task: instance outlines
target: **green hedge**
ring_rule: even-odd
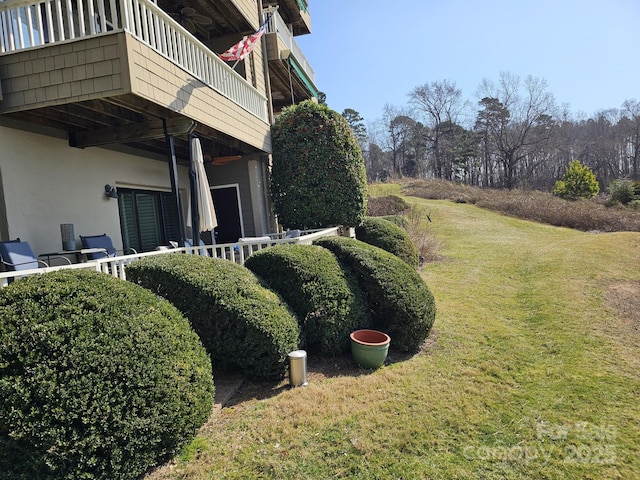
[[[334,252],[340,262],[352,268],[356,274],[361,286],[368,296],[368,300],[372,310],[374,328],[382,331],[391,336],[391,348],[399,351],[416,352],[428,335],[435,319],[436,308],[434,298],[430,290],[415,269],[397,257],[379,248],[354,239],[343,237],[329,237],[317,240],[315,243]]]
[[[419,254],[417,248],[410,237],[404,229],[389,220],[379,217],[366,217],[361,225],[356,228],[356,238],[366,243],[379,247],[386,251],[395,255],[414,267],[419,266]]]
[[[305,347],[309,352],[324,355],[342,354],[350,349],[349,335],[353,330],[370,326],[370,316],[363,294],[351,271],[342,267],[331,252],[318,246],[308,245],[284,245],[261,250],[247,259],[245,266],[263,279],[274,290],[279,293],[295,312],[301,324]]]
[[[173,454],[193,437],[197,428],[209,418],[213,401],[213,383],[210,359],[187,320],[168,302],[140,287],[101,273],[73,270],[67,270],[24,278],[0,291],[0,479],[131,479],[141,475],[151,466]]]
[[[214,368],[240,370],[245,376],[269,379],[282,378],[286,372],[288,353],[297,349],[300,335],[297,319],[290,310],[275,293],[264,287],[252,272],[230,261],[194,255],[172,254],[145,257],[127,268],[128,279],[148,288],[170,301],[189,319],[211,356]]]
[[[271,130],[273,157],[271,173],[271,193],[275,210],[282,225],[287,228],[319,228],[338,225],[355,226],[360,224],[365,215],[367,202],[367,186],[365,164],[359,144],[350,126],[343,116],[323,105],[308,100],[286,108],[277,116]]]

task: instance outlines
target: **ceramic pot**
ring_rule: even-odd
[[[351,342],[351,348],[352,354],[356,362],[360,367],[368,369],[376,369],[383,365],[388,353],[389,346],[391,339],[387,334],[374,330],[364,329],[355,331],[350,334]]]

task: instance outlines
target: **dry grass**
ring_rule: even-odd
[[[401,183],[401,191],[405,195],[429,199],[445,199],[460,203],[469,203],[515,217],[585,231],[600,231],[604,232],[625,231],[640,231],[640,212],[635,209],[616,206],[607,207],[602,199],[575,201],[564,200],[544,192],[528,190],[506,190],[486,189],[440,180],[428,179],[430,180],[406,180]]]
[[[388,188],[381,189],[378,187],[374,187],[374,196],[370,196],[368,202],[367,215],[372,216],[403,215],[407,223],[406,229],[413,242],[416,246],[422,263],[426,263],[435,261],[440,258],[441,243],[430,230],[429,225],[431,221],[428,208],[415,204],[411,204],[402,198],[395,194],[388,194],[380,195],[380,191],[389,192]]]
[[[417,204],[411,204],[409,210],[405,212],[405,217],[408,222],[407,231],[418,250],[420,258],[423,263],[427,263],[435,261],[441,258],[442,242],[436,237],[431,229],[431,221],[429,209],[427,207]]]

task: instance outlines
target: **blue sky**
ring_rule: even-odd
[[[356,110],[369,122],[382,117],[385,104],[400,107],[408,106],[408,94],[414,87],[436,81],[449,80],[462,90],[464,98],[476,103],[476,91],[482,79],[497,81],[501,72],[508,72],[524,78],[529,75],[545,79],[558,104],[567,104],[575,116],[590,116],[604,109],[619,108],[625,99],[640,99],[640,0],[309,0],[313,33],[296,38],[314,70],[317,87],[326,94],[329,107],[341,113],[346,107]]]

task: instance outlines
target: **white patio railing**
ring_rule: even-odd
[[[68,42],[125,31],[224,96],[262,120],[268,122],[267,99],[241,76],[151,0],[0,0],[0,55],[62,42]]]
[[[271,234],[264,237],[249,238],[235,243],[166,249],[149,252],[106,258],[70,265],[66,265],[25,270],[14,272],[0,272],[0,288],[6,287],[10,281],[20,278],[65,269],[84,269],[101,272],[126,280],[126,267],[141,258],[162,254],[194,254],[229,260],[243,265],[246,259],[254,253],[266,248],[283,244],[312,244],[314,240],[328,236],[335,236],[339,234],[340,226],[332,228],[302,231],[300,237],[294,238],[283,238],[283,234]]]

